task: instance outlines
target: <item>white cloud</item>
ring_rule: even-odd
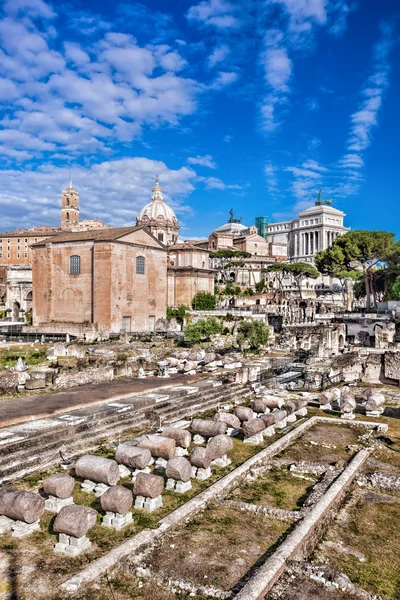
[[[218,90],[224,88],[234,83],[238,78],[238,74],[235,72],[228,72],[220,71],[217,76],[213,82],[208,88]]]
[[[264,172],[266,179],[267,187],[269,192],[272,197],[274,197],[278,190],[277,167],[269,160],[264,167]]]
[[[264,57],[265,77],[268,84],[276,91],[284,92],[288,91],[288,82],[290,78],[292,70],[292,64],[285,48],[268,48],[265,53]]]
[[[318,110],[320,107],[318,100],[314,97],[310,97],[312,98],[308,98],[306,102],[306,108],[310,111],[312,112]]]
[[[194,188],[192,182],[196,175],[194,171],[184,166],[176,170],[169,169],[164,162],[140,157],[103,162],[87,167],[79,166],[72,169],[73,186],[80,192],[81,219],[97,218],[115,226],[124,226],[133,224],[141,208],[150,200],[156,174],[159,174],[166,201],[175,209],[178,215],[186,213],[191,210],[184,202]],[[2,215],[2,229],[16,227],[31,227],[35,225],[58,225],[60,220],[61,190],[66,187],[68,180],[68,169],[54,166],[43,166],[36,170],[21,171],[10,169],[2,171],[0,190],[0,206],[7,206],[7,216]]]
[[[8,14],[16,15],[22,11],[25,15],[29,15],[35,17],[42,17],[46,19],[51,19],[56,16],[54,12],[51,7],[42,0],[7,0],[4,5],[4,11]]]
[[[216,47],[211,54],[208,59],[208,66],[211,68],[220,63],[224,61],[226,57],[230,54],[230,50],[228,46],[226,44],[222,44],[222,45]]]
[[[240,25],[240,21],[234,14],[236,10],[236,5],[225,0],[203,0],[202,2],[189,8],[187,13],[187,17],[189,20],[196,21],[204,25],[214,26],[219,29],[226,29],[235,28]]]
[[[212,156],[208,154],[208,155],[192,157],[188,158],[187,162],[190,164],[198,165],[206,167],[213,169],[217,168],[217,166]]]
[[[223,142],[226,143],[230,143],[232,141],[233,137],[233,136],[228,134],[223,137]]]
[[[224,183],[221,179],[214,177],[202,177],[198,176],[196,180],[203,182],[207,189],[214,189],[225,190],[229,189],[236,190],[242,190],[244,186],[237,184],[228,184]]]
[[[346,152],[343,157],[339,160],[338,165],[342,172],[342,179],[337,188],[337,194],[343,197],[357,192],[363,178],[358,171],[364,167],[364,154],[372,141],[372,134],[378,123],[378,117],[383,101],[386,90],[389,85],[389,74],[390,70],[389,59],[389,54],[394,42],[391,27],[384,24],[381,28],[381,39],[374,47],[373,55],[374,59],[373,71],[360,91],[361,100],[357,109],[350,117],[350,127]]]

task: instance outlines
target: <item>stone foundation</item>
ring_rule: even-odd
[[[54,552],[59,553],[65,554],[69,556],[77,556],[79,555],[91,547],[91,543],[89,539],[85,536],[78,538],[64,534],[60,533],[58,536],[58,541],[54,547]]]

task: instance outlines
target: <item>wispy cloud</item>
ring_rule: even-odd
[[[215,177],[204,177],[198,176],[197,180],[202,182],[205,186],[208,189],[229,190],[227,189],[234,190],[241,190],[245,187],[243,185],[235,184],[227,184],[220,179]]]
[[[216,65],[224,61],[226,57],[230,54],[230,50],[227,44],[222,44],[214,48],[208,59],[208,65],[211,69],[212,68]]]
[[[266,178],[267,188],[271,196],[274,198],[278,190],[278,186],[277,167],[269,160],[264,167],[264,173]]]
[[[187,162],[190,164],[198,165],[206,167],[213,169],[217,168],[217,166],[212,156],[208,154],[208,155],[192,157],[188,158]]]
[[[347,144],[346,152],[337,165],[342,171],[343,177],[336,190],[336,194],[343,197],[357,193],[363,178],[360,172],[364,165],[364,155],[372,140],[373,130],[378,126],[378,116],[381,109],[385,93],[389,85],[389,78],[390,70],[389,55],[394,43],[393,34],[393,28],[387,22],[381,26],[381,39],[373,48],[373,71],[364,84],[360,92],[361,99],[358,108],[350,117],[350,127]]]
[[[235,28],[240,25],[240,21],[235,15],[238,6],[225,0],[203,0],[202,2],[189,8],[187,13],[187,17],[189,20],[196,21],[203,25],[213,26],[220,29],[226,29]]]

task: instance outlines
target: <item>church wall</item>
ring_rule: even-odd
[[[185,305],[191,307],[194,296],[197,292],[202,291],[214,294],[214,273],[201,272],[179,271],[172,269],[168,269],[168,305],[173,306]]]
[[[130,331],[148,331],[153,329],[156,319],[165,318],[167,298],[167,252],[157,244],[158,248],[143,248],[114,244],[112,249],[111,264],[111,315],[110,330],[116,332],[121,330],[123,318],[130,319]],[[143,256],[145,260],[145,275],[136,273],[136,260],[137,256]]]

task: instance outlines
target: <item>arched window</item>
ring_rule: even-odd
[[[70,257],[70,271],[69,269],[70,274],[76,275],[80,274],[80,256],[78,255],[74,255]]]
[[[66,212],[66,220],[69,221],[70,219],[70,213],[68,212]]]
[[[142,256],[138,256],[136,259],[136,273],[139,274],[145,274],[145,258]]]

